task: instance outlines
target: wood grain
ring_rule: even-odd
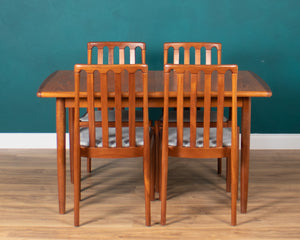
[[[53,97],[74,98],[74,75],[72,70],[61,70],[53,73],[46,78],[38,89],[37,94],[38,97]],[[250,71],[239,71],[238,76],[237,97],[272,97],[272,92],[266,83],[259,76],[254,73]],[[152,101],[148,100],[150,105],[155,104],[155,100],[163,97],[163,71],[149,71],[148,76],[148,87],[149,99],[154,100]],[[226,96],[231,93],[226,93],[231,88],[230,81],[229,77],[227,82],[225,77],[225,97]],[[81,89],[86,85],[83,80]],[[173,96],[176,96],[176,92],[174,92]],[[140,88],[141,92],[142,90],[141,86]],[[139,87],[137,84],[137,88]]]

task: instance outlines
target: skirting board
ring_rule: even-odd
[[[56,148],[56,133],[0,133],[0,149],[33,149],[52,148]],[[250,147],[252,149],[300,149],[300,134],[251,134]],[[66,147],[69,148],[68,134],[66,134]]]

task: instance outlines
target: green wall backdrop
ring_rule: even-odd
[[[200,41],[221,42],[223,46],[222,59],[223,64],[239,64],[239,69],[254,71],[266,81],[273,91],[273,97],[253,99],[252,110],[252,133],[300,133],[300,46],[300,0],[294,0],[183,0],[55,0],[0,0],[0,68],[1,72],[0,83],[0,101],[1,107],[0,132],[55,132],[55,101],[51,99],[41,99],[36,97],[36,91],[44,79],[55,70],[64,69],[72,69],[75,63],[86,63],[87,56],[86,45],[88,41],[144,41],[147,45],[147,54],[146,59],[150,69],[159,70],[163,68],[163,42],[172,41]]]

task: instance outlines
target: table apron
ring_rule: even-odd
[[[154,108],[163,108],[163,98],[153,98],[148,101],[148,106]],[[74,108],[74,99],[72,98],[66,98],[65,101],[65,107],[68,108]],[[224,101],[224,107],[228,107],[232,106],[232,103],[231,98],[225,98]],[[177,102],[175,98],[171,98],[169,101],[169,106],[172,107],[176,107]],[[81,99],[80,102],[80,107],[85,108],[87,108],[87,99]],[[143,107],[143,100],[141,99],[136,99],[136,107]],[[128,99],[122,99],[122,107],[127,107],[129,106]],[[108,99],[108,106],[112,108],[115,104],[114,103],[114,99]],[[243,103],[243,98],[238,98],[237,101],[238,107],[242,107]],[[190,106],[190,102],[188,98],[184,101],[184,107],[188,107]],[[198,107],[203,107],[204,103],[203,99],[202,99],[198,101],[197,106]],[[217,106],[217,99],[212,99],[211,103],[213,108]],[[101,101],[96,99],[95,102],[95,107],[101,107]]]

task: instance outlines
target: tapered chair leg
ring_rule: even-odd
[[[156,167],[157,169],[156,162],[156,142],[155,144],[156,139],[152,136],[150,141],[151,143],[150,160],[150,167],[151,171],[150,174],[151,174],[150,178],[151,182],[150,189],[150,197],[151,201],[153,201],[155,200],[155,196],[156,178]]]
[[[80,198],[80,162],[80,158],[79,156],[75,154],[77,156],[74,156],[74,226],[79,226],[79,216]]]
[[[166,206],[167,196],[167,186],[168,168],[168,153],[167,155],[168,148],[164,146],[162,148],[161,171],[161,187],[160,191],[161,207],[161,225],[165,225],[166,223],[166,210],[167,204]]]
[[[239,144],[238,146],[239,140],[239,134],[238,136],[239,131],[237,131],[237,137],[236,135],[237,140],[237,144],[236,151],[232,151],[231,158],[231,203],[231,225],[234,226],[237,224],[237,209],[238,189],[238,181],[239,161]]]
[[[147,226],[151,226],[151,211],[150,192],[151,185],[150,180],[151,182],[150,175],[150,154],[149,147],[148,150],[145,151],[144,158],[144,179],[145,197],[145,225]]]
[[[159,192],[160,190],[160,144],[159,127],[159,121],[155,121],[155,130],[154,128],[155,136],[155,154],[156,152],[155,159],[155,192]]]
[[[232,158],[233,161],[231,163],[231,176],[232,174],[231,183],[231,225],[234,226],[236,225],[237,219],[237,204],[238,182],[237,164],[236,157]]]
[[[231,192],[231,159],[232,158],[228,157],[226,159],[226,192]]]

